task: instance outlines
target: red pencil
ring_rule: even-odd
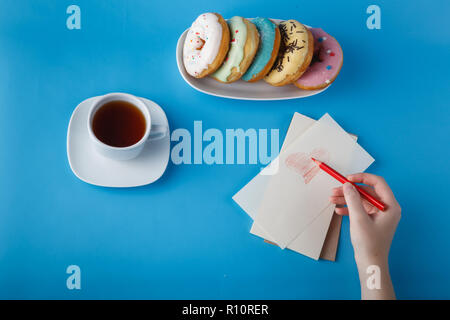
[[[313,158],[311,158],[319,167],[321,169],[333,177],[340,182],[344,184],[344,183],[348,182],[355,186],[355,187],[363,198],[365,199],[380,210],[385,212],[386,206],[384,203],[379,200],[375,198],[363,189],[359,187],[359,186],[348,180],[343,176],[339,173],[324,163],[320,161]]]

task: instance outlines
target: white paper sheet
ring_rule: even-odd
[[[308,228],[298,236],[292,243],[288,245],[289,249],[317,260],[319,259],[334,211],[334,206],[330,204],[317,218],[312,221]],[[253,220],[256,215],[264,192],[270,179],[270,175],[266,175],[272,170],[269,168],[265,168],[237,193],[232,198]],[[317,121],[298,113],[294,113],[292,120],[281,149],[282,151],[286,148],[308,129],[312,125]],[[254,222],[250,231],[253,234],[269,241],[273,240],[262,231]],[[357,139],[355,135],[350,135],[353,139]]]
[[[271,176],[270,174],[276,166],[278,156],[273,162],[266,167],[231,198],[254,220],[255,219],[261,200]],[[281,149],[281,151],[287,147],[301,135],[311,126],[317,121],[296,112],[293,117]]]
[[[271,176],[258,210],[255,221],[262,232],[271,240],[284,248],[292,242],[330,205],[328,199],[332,188],[341,185],[335,179],[308,163],[308,159],[311,155],[327,163],[344,175],[358,171],[363,171],[375,160],[354,141],[327,113],[300,136],[279,155],[279,169],[277,173]]]
[[[318,260],[320,256],[332,217],[334,213],[335,205],[331,204],[326,208],[312,221],[310,225],[293,240],[287,247],[289,249],[307,256],[313,259]],[[266,235],[262,229],[254,222],[250,231],[250,232],[255,235],[263,238],[272,242],[276,242],[267,235]]]
[[[301,234],[286,247],[294,251],[314,259],[319,259],[334,211],[334,205],[330,205],[326,208],[311,223]],[[238,192],[233,197],[233,199],[253,220],[256,215],[264,192],[270,179],[269,173],[273,170],[267,167],[246,185]],[[315,120],[295,112],[281,149],[283,151],[312,125],[315,123]],[[255,235],[273,242],[273,240],[254,222],[250,232]],[[356,142],[357,136],[349,134]],[[365,170],[356,168],[355,172],[359,172]]]

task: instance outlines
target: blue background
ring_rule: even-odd
[[[192,131],[194,120],[203,120],[203,128],[279,128],[282,141],[294,111],[316,118],[328,112],[347,130],[360,135],[360,142],[377,160],[368,171],[386,177],[403,208],[403,216],[392,246],[390,261],[392,277],[399,298],[450,298],[449,216],[449,66],[448,61],[450,44],[449,1],[284,1],[280,3],[256,1],[116,1],[106,0],[47,1],[1,0],[0,5],[0,298],[147,298],[276,299],[329,298],[359,299],[359,283],[350,240],[348,220],[344,218],[337,262],[316,262],[301,255],[266,244],[248,233],[251,220],[230,198],[259,171],[260,165],[170,165],[163,177],[154,184],[132,189],[106,189],[85,184],[72,174],[66,156],[66,131],[72,111],[78,103],[89,97],[116,91],[126,92],[152,99],[165,109],[172,129],[186,128]],[[336,82],[323,94],[304,99],[274,102],[235,101],[208,96],[195,91],[183,81],[176,68],[175,49],[177,38],[201,12],[216,11],[228,18],[234,15],[297,19],[305,24],[321,27],[339,40],[345,55],[344,65]],[[80,265],[82,272],[82,290],[66,289],[66,267],[72,264]],[[82,30],[66,29],[66,9],[72,3],[81,7]],[[372,3],[381,7],[381,30],[368,30],[366,9]]]

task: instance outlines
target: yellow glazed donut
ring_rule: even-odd
[[[191,75],[197,78],[202,78],[212,73],[217,70],[224,60],[229,48],[229,30],[226,22],[220,14],[214,13],[204,13],[197,18],[193,23],[187,34],[184,44],[183,51],[183,60],[186,71]]]
[[[279,28],[281,36],[281,44],[277,59],[268,75],[263,79],[268,83],[274,86],[281,86],[292,83],[298,79],[306,70],[311,62],[314,46],[314,40],[310,31],[298,21],[294,20],[289,20],[279,23]]]
[[[224,62],[216,72],[211,75],[215,80],[225,83],[230,83],[236,81],[241,78],[251,64],[259,46],[259,34],[255,25],[250,22],[246,19],[241,17],[235,16],[227,21],[230,31],[230,48]]]

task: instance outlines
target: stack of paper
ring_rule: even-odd
[[[327,114],[317,121],[297,113],[295,113],[279,156],[236,194],[232,197],[254,221],[250,232],[270,242],[278,245],[282,249],[287,248],[315,259],[335,260],[341,222],[341,218],[334,214],[335,205],[329,203],[329,197],[333,188],[341,185],[336,180],[320,170],[311,159],[311,156],[329,165],[339,172],[345,175],[365,171],[374,160],[356,141],[356,137],[347,133]]]

